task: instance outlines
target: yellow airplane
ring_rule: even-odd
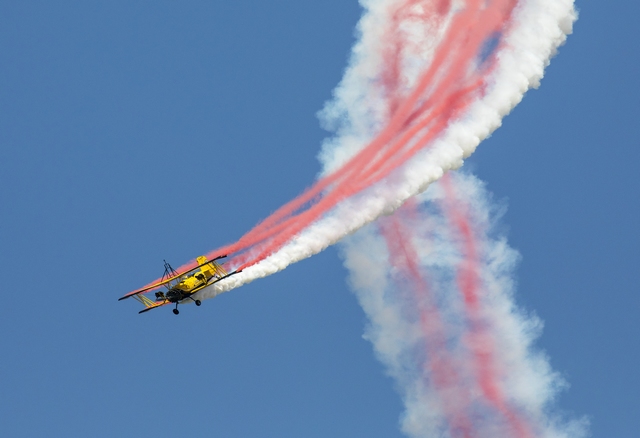
[[[192,296],[203,289],[242,271],[240,269],[229,274],[218,261],[226,256],[222,255],[210,261],[202,255],[196,259],[198,266],[179,274],[165,261],[165,272],[161,281],[129,293],[120,298],[119,301],[133,296],[146,307],[138,313],[143,313],[168,304],[175,303],[174,314],[179,315],[178,304],[188,299],[194,301],[197,307],[201,305],[201,301]],[[144,295],[163,287],[166,288],[166,292],[159,291],[155,293],[155,301]]]

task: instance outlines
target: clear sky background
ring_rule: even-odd
[[[203,307],[185,306],[178,318],[165,308],[140,316],[135,301],[116,302],[119,296],[161,275],[163,258],[177,265],[234,239],[312,183],[320,167],[315,157],[325,136],[315,116],[343,74],[361,10],[355,0],[191,1],[0,1],[0,267],[4,300],[0,325],[0,436],[13,437],[212,437],[397,437],[402,403],[362,334],[366,318],[345,283],[346,272],[334,248],[274,275],[203,303]],[[530,92],[494,135],[480,146],[468,164],[509,207],[505,220],[511,244],[522,253],[517,302],[547,322],[539,345],[572,386],[558,400],[564,412],[589,416],[595,437],[636,437],[640,428],[640,297],[640,186],[637,169],[640,158],[640,29],[637,25],[640,6],[633,1],[578,1],[581,14],[573,34],[548,69],[540,90]]]

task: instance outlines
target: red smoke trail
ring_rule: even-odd
[[[462,37],[456,32],[452,31],[447,35],[453,35],[453,38],[449,38],[451,45],[444,44],[439,47],[449,50],[459,48],[458,54],[448,72],[434,93],[434,99],[445,102],[445,110],[441,114],[445,115],[423,138],[419,139],[418,146],[403,156],[404,160],[395,162],[395,167],[387,167],[387,172],[370,182],[365,186],[354,185],[352,181],[358,168],[353,166],[353,161],[342,167],[352,173],[351,178],[334,188],[317,203],[305,211],[281,223],[277,230],[284,230],[278,234],[267,231],[267,235],[277,235],[257,253],[241,259],[241,268],[257,263],[286,244],[296,235],[341,201],[355,194],[381,179],[404,162],[441,132],[458,112],[451,101],[451,97],[444,99],[443,95],[462,77],[464,72],[469,70],[470,65],[481,46],[488,36],[503,26],[510,16],[516,1],[503,0],[492,3],[492,7],[488,7],[481,11],[477,1],[471,1],[467,8],[457,16],[450,28],[455,30],[467,28],[472,31],[472,24],[477,22],[476,31],[469,34],[462,33],[464,44],[463,48],[453,44]],[[434,61],[410,97],[400,107],[385,130],[373,143],[379,142],[389,130],[409,117],[412,108],[440,67],[448,59],[444,56],[445,50],[439,50],[434,57]],[[370,157],[370,153],[362,153],[354,159],[361,166],[364,157]],[[406,145],[409,141],[397,143],[393,151]]]
[[[387,89],[390,95],[390,120],[377,136],[363,149],[338,170],[320,180],[298,197],[281,207],[234,243],[210,252],[209,258],[224,254],[235,254],[231,264],[242,269],[261,261],[287,244],[298,234],[342,201],[378,182],[430,144],[457,117],[464,111],[485,85],[484,78],[476,73],[475,62],[482,45],[493,32],[505,28],[517,0],[493,0],[489,3],[479,0],[468,0],[466,6],[455,13],[441,42],[435,50],[431,63],[407,97],[402,98],[400,91],[401,55],[407,43],[401,36],[395,37],[388,60],[392,64],[385,77]],[[442,20],[442,14],[450,8],[450,2],[407,0],[401,2],[390,22],[397,36],[403,20],[410,16],[426,23],[431,19],[435,24]],[[412,8],[418,5],[426,6],[421,14],[411,16]],[[196,265],[195,261],[178,268],[179,273]]]
[[[457,230],[461,241],[463,260],[458,268],[457,283],[464,299],[465,311],[470,328],[468,336],[468,342],[474,361],[479,386],[486,400],[498,411],[504,416],[517,438],[528,438],[533,436],[530,427],[506,401],[499,383],[499,369],[496,358],[494,342],[484,320],[480,303],[481,281],[479,277],[479,266],[478,247],[467,209],[456,197],[455,189],[450,177],[447,173],[441,180],[445,191],[445,212],[451,225]]]
[[[425,370],[442,402],[445,417],[452,436],[470,438],[474,436],[472,422],[469,416],[469,392],[462,383],[459,373],[460,366],[449,352],[446,345],[448,329],[441,316],[424,274],[420,269],[416,249],[411,238],[412,233],[407,224],[409,219],[416,216],[416,207],[414,201],[409,201],[392,216],[379,221],[380,230],[385,239],[389,253],[389,263],[398,270],[397,279],[406,279],[413,294],[413,301],[420,315],[420,324],[425,338],[426,356]]]
[[[424,136],[418,139],[418,143],[402,155],[403,161],[397,160],[392,161],[393,166],[385,165],[386,160],[398,154],[398,150],[411,141],[410,136],[405,136],[389,151],[374,162],[375,165],[366,167],[370,176],[365,180],[354,178],[332,188],[322,199],[305,211],[282,222],[266,231],[257,237],[265,237],[276,236],[265,247],[261,249],[258,255],[248,254],[246,258],[242,256],[236,257],[235,262],[241,264],[242,269],[263,259],[283,246],[293,237],[341,201],[346,199],[360,192],[381,180],[421,149],[444,130],[450,119],[441,117]],[[442,108],[443,113],[450,114],[469,104],[471,100],[460,102],[455,95],[454,100],[444,102],[437,108]],[[423,127],[418,125],[415,130],[419,130]]]
[[[474,7],[470,7],[466,12],[456,17],[445,41],[440,47],[429,70],[425,74],[420,83],[391,119],[387,126],[369,145],[333,174],[320,180],[311,188],[297,198],[286,204],[240,239],[236,244],[223,247],[211,254],[230,253],[244,250],[277,233],[282,229],[288,228],[297,218],[296,216],[289,218],[287,222],[274,230],[270,229],[283,219],[297,210],[317,196],[332,184],[342,180],[343,184],[355,179],[361,171],[375,156],[402,128],[418,100],[432,80],[443,62],[446,58],[447,50],[455,40],[460,38],[457,31],[465,21],[470,21],[469,11],[477,7],[477,0],[474,0]],[[336,204],[319,212],[320,215]],[[309,224],[304,224],[303,229]],[[260,261],[255,259],[253,263]]]
[[[299,215],[293,216],[266,229],[260,233],[254,232],[252,246],[287,229],[288,235],[279,239],[285,243],[292,237],[341,201],[363,190],[381,180],[421,150],[427,144],[442,132],[452,118],[471,103],[471,93],[479,89],[483,82],[479,80],[471,86],[452,95],[449,100],[444,100],[437,105],[434,111],[408,131],[383,154],[376,157],[374,161],[359,160],[358,166],[348,166],[342,167],[351,178],[329,189],[318,203]],[[279,249],[277,242],[272,242],[272,247],[262,250],[263,255]],[[416,141],[414,135],[428,126],[432,128]],[[399,155],[399,151],[412,140],[416,142],[413,147]],[[228,247],[216,251],[215,255],[226,252],[231,252],[237,248]],[[244,266],[255,263],[265,257],[260,255]],[[431,123],[434,118],[438,119],[435,124]],[[363,179],[366,174],[367,178]]]

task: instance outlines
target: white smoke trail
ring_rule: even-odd
[[[502,118],[518,103],[529,88],[537,86],[550,59],[569,34],[576,16],[572,0],[522,0],[513,15],[513,25],[504,40],[506,46],[499,51],[496,69],[490,74],[490,86],[485,95],[470,106],[463,119],[451,124],[444,133],[428,150],[417,155],[391,178],[340,204],[329,214],[308,228],[290,243],[258,264],[249,267],[239,274],[200,292],[201,299],[209,298],[285,268],[290,264],[314,255],[382,215],[393,211],[409,198],[423,191],[446,171],[460,167],[464,159],[472,153],[480,142],[500,126]],[[381,71],[381,34],[389,9],[398,0],[361,0],[365,13],[358,26],[361,36],[354,48],[351,61],[343,80],[336,90],[334,99],[322,113],[325,126],[337,129],[337,135],[326,143],[321,156],[327,171],[343,163],[371,139],[386,116],[384,97],[375,84]],[[438,44],[438,35],[427,38],[427,34],[417,32],[413,37],[413,47],[423,47],[422,52],[416,51],[415,64],[424,67],[431,49]],[[404,74],[409,75],[418,70],[410,67]],[[407,83],[411,84],[411,77],[407,77]]]
[[[500,368],[501,387],[508,402],[519,410],[534,428],[535,436],[550,438],[574,438],[587,436],[587,420],[563,420],[553,409],[556,395],[566,384],[551,368],[545,355],[532,347],[543,325],[537,317],[529,315],[514,305],[513,271],[519,256],[495,230],[502,210],[493,205],[482,183],[472,176],[461,174],[456,179],[458,197],[469,206],[476,228],[476,237],[484,250],[480,270],[483,285],[482,312],[487,321]],[[350,272],[350,284],[370,321],[364,336],[374,344],[376,354],[396,381],[406,407],[402,420],[402,429],[408,435],[414,437],[449,436],[441,399],[436,389],[425,382],[417,351],[424,343],[419,322],[407,317],[407,308],[412,306],[391,279],[391,261],[384,240],[372,224],[345,240],[341,247],[346,266]],[[449,327],[449,345],[455,353],[459,364],[471,362],[462,347],[464,334],[464,313],[454,276],[462,256],[455,244],[451,229],[436,204],[444,195],[437,183],[418,198],[427,212],[421,222],[412,223],[421,267],[430,273],[440,310]],[[473,436],[494,438],[504,436],[499,430],[500,421],[489,414],[480,415],[476,413]],[[478,403],[483,397],[479,391],[469,390],[468,404]],[[459,385],[469,388],[468,380],[461,379]]]

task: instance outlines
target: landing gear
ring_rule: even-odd
[[[196,306],[200,306],[201,305],[201,301],[199,300],[195,300],[195,302]]]
[[[178,303],[176,303],[176,307],[173,309],[173,313],[176,315],[180,314],[179,313],[178,307]]]

